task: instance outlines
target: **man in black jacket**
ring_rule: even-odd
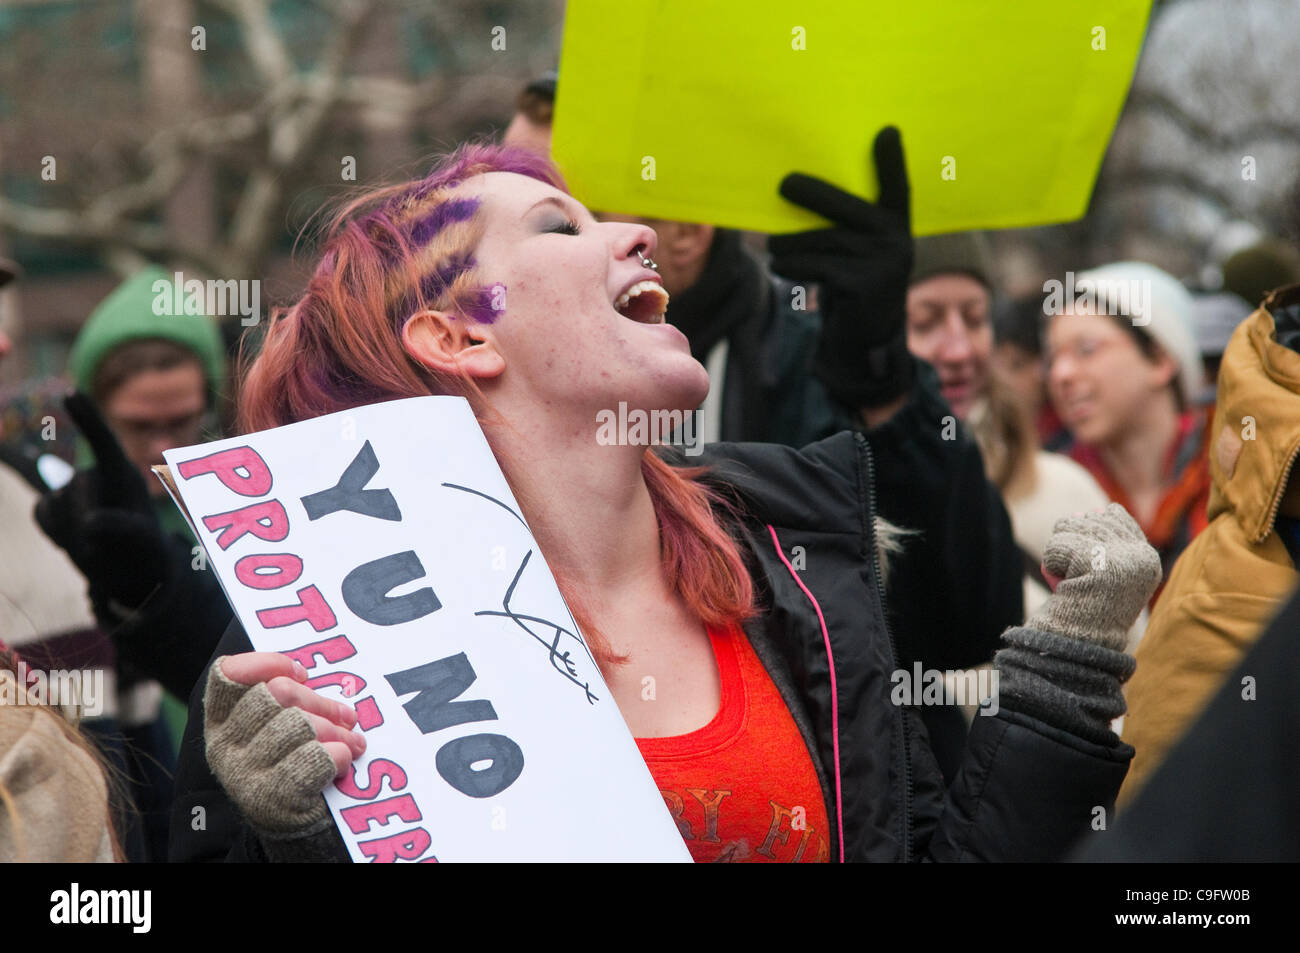
[[[833,414],[831,428],[862,429],[875,454],[875,508],[882,518],[917,535],[906,540],[891,572],[888,605],[898,637],[899,665],[938,670],[969,668],[990,660],[1003,630],[1023,620],[1019,554],[999,492],[987,479],[979,450],[940,395],[935,370],[909,353],[906,340],[906,299],[913,261],[909,184],[898,130],[888,126],[877,135],[872,150],[880,197],[872,204],[822,181],[795,172],[781,181],[781,196],[830,220],[830,228],[769,238],[773,270],[790,278],[819,283],[822,324],[811,352],[811,373],[824,389]],[[921,711],[945,779],[953,781],[960,762],[966,725],[956,708],[932,707]]]

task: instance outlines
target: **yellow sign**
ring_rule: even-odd
[[[823,224],[818,217],[780,199],[777,184],[791,170],[817,176],[871,200],[878,191],[869,147],[880,126],[900,127],[912,189],[913,225],[917,234],[1056,223],[1082,217],[1134,70],[1152,0],[838,0],[715,2],[700,0],[568,0],[557,96],[553,153],[576,196],[595,210],[772,232],[801,230]]]

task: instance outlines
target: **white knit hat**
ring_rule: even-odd
[[[1076,295],[1091,290],[1096,297],[1099,310],[1131,318],[1134,326],[1151,337],[1176,362],[1180,389],[1186,406],[1192,407],[1204,389],[1204,367],[1194,334],[1194,298],[1178,280],[1161,269],[1143,262],[1128,261],[1109,264],[1080,273],[1075,280]],[[1129,302],[1128,310],[1108,306],[1118,302]]]

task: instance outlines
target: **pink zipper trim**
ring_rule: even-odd
[[[816,611],[822,633],[828,660],[832,701],[832,732],[837,825],[840,863],[845,863],[844,850],[842,792],[838,730],[838,698],[835,668],[829,636],[822,611],[816,599],[793,568],[785,555],[774,527],[769,523],[767,527],[771,535],[778,555],[800,589],[807,597]]]

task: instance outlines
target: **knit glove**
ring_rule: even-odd
[[[1020,627],[1009,629],[1002,637],[1007,646],[996,654],[994,663],[999,672],[999,705],[1037,718],[1057,728],[1109,747],[1119,743],[1109,724],[1126,711],[1121,685],[1131,676],[1136,662],[1124,651],[1128,629],[1148,601],[1162,575],[1159,557],[1124,508],[1111,502],[1102,513],[1059,519],[1044,551],[1043,569],[1056,584],[1052,597]]]
[[[297,707],[281,707],[263,681],[251,686],[232,681],[221,670],[222,656],[211,664],[204,699],[206,748],[208,764],[226,792],[255,829],[273,833],[293,833],[322,828],[330,816],[322,792],[336,774],[335,765],[305,713]]]
[[[1055,633],[1122,652],[1127,644],[1127,633],[1163,577],[1160,559],[1130,515],[1118,503],[1110,503],[1103,512],[1059,519],[1043,552],[1043,568],[1050,577],[1060,580],[1051,598],[1025,623],[1025,627]]]
[[[179,559],[157,517],[142,476],[126,455],[90,397],[78,392],[64,399],[67,412],[90,444],[98,464],[94,468],[77,473],[67,485],[40,498],[34,516],[45,534],[65,551],[89,582],[89,594],[98,620],[111,631],[159,589],[177,569]]]
[[[833,227],[768,238],[772,270],[792,280],[819,282],[823,325],[813,371],[836,399],[853,409],[884,405],[907,391],[912,382],[912,364],[905,345],[906,298],[914,251],[910,222],[910,190],[899,131],[890,125],[879,132],[873,143],[873,156],[879,188],[879,198],[874,204],[819,179],[799,173],[788,174],[778,187],[782,197],[830,220]]]

